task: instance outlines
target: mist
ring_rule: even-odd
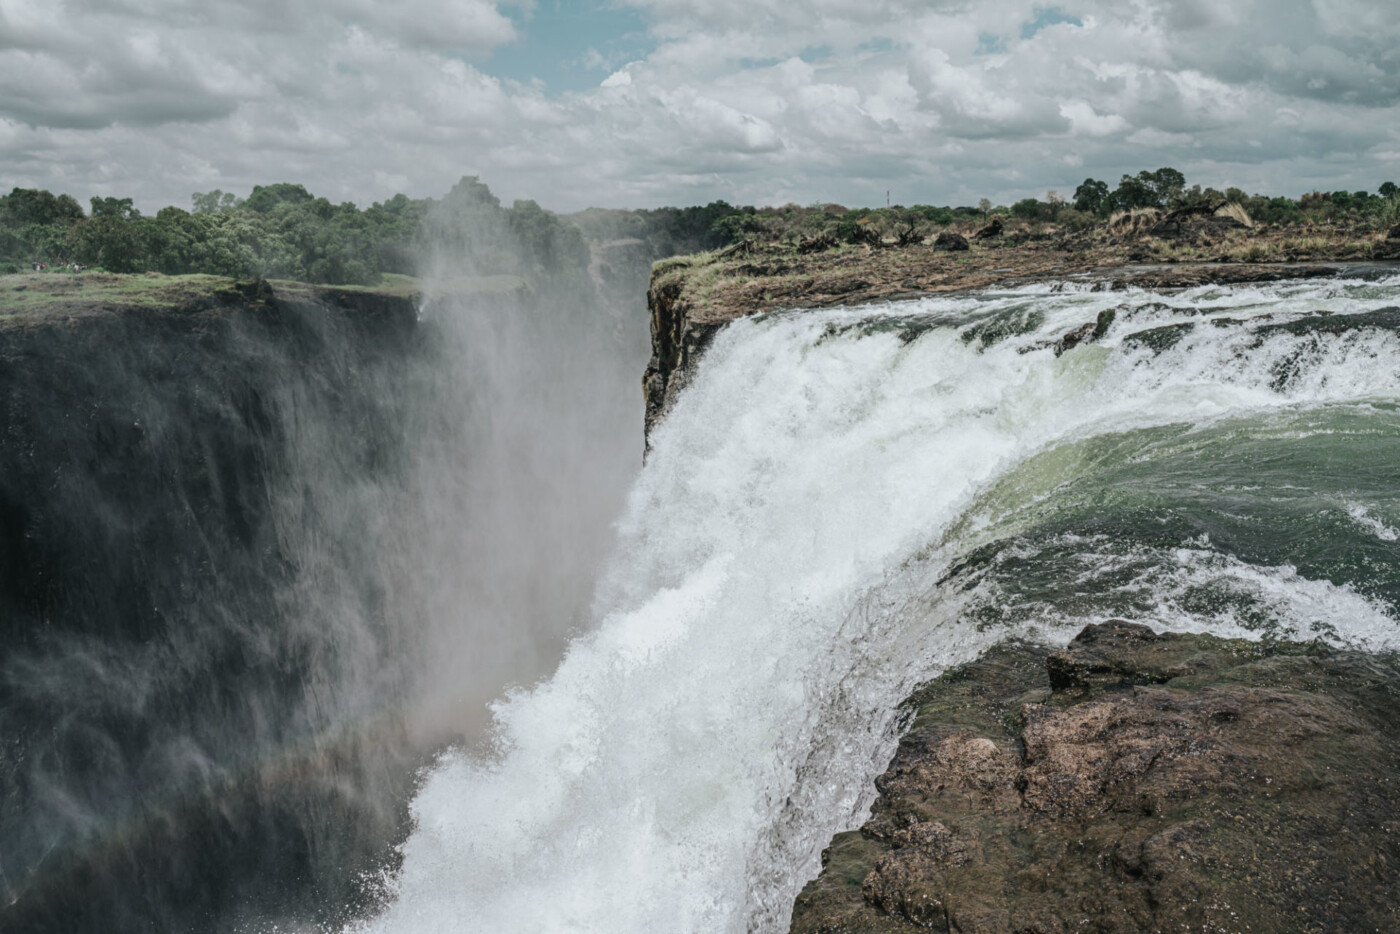
[[[643,449],[640,380],[648,351],[643,282],[637,283],[627,304],[610,305],[584,269],[530,280],[486,271],[471,252],[436,243],[426,261],[421,321],[436,347],[414,431],[411,495],[417,514],[401,525],[398,576],[417,617],[427,622],[421,680],[412,718],[421,742],[472,741],[486,723],[486,705],[509,685],[530,683],[552,671],[571,632],[587,626],[595,579],[614,542],[614,523],[640,464]],[[500,230],[471,231],[492,236],[501,244]],[[515,257],[525,249],[512,242]]]
[[[410,827],[408,805],[422,771],[448,746],[485,740],[491,700],[551,673],[571,632],[587,627],[594,580],[643,452],[640,380],[647,352],[643,281],[598,284],[596,263],[578,233],[537,209],[503,211],[480,185],[453,191],[424,226],[419,249],[423,293],[411,315],[365,294],[342,293],[339,307],[297,296],[192,314],[111,314],[0,331],[0,392],[5,402],[0,445],[0,732],[7,744],[0,771],[0,931],[249,931],[334,926],[372,911]]]

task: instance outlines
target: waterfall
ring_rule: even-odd
[[[412,805],[414,825],[383,911],[354,930],[424,934],[440,931],[780,931],[831,834],[861,824],[901,726],[898,704],[916,684],[1010,636],[1062,644],[1086,623],[1120,615],[1161,627],[1257,637],[1317,638],[1375,648],[1395,645],[1400,561],[1400,279],[1312,281],[1162,294],[1038,286],[850,309],[763,314],[733,322],[718,335],[686,391],[652,437],[652,453],[630,495],[617,546],[598,585],[591,625],[572,642],[553,677],[496,701],[490,744],[446,752],[427,775]]]

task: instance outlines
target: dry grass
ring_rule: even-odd
[[[1155,208],[1135,208],[1128,210],[1115,212],[1108,220],[1108,229],[1116,235],[1136,235],[1144,233],[1161,219],[1163,213]]]
[[[1237,202],[1229,202],[1221,207],[1215,212],[1215,216],[1232,218],[1247,228],[1253,228],[1255,225],[1252,219],[1242,205]]]
[[[1279,242],[1279,247],[1287,255],[1310,255],[1320,253],[1332,246],[1333,241],[1328,238],[1316,236],[1285,238]]]

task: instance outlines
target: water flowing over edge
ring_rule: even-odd
[[[688,390],[653,436],[653,453],[630,499],[617,553],[597,592],[595,629],[575,641],[552,679],[497,702],[494,749],[445,754],[414,801],[415,828],[386,910],[366,931],[779,931],[831,834],[861,822],[900,727],[897,703],[919,682],[1009,636],[1063,643],[1084,623],[1126,613],[1157,626],[1238,635],[1328,638],[1380,649],[1396,642],[1389,582],[1344,570],[1324,548],[1303,562],[1300,543],[1347,534],[1390,549],[1400,515],[1372,477],[1375,447],[1400,437],[1400,336],[1389,327],[1287,328],[1305,315],[1369,313],[1398,303],[1400,278],[1377,283],[1333,281],[1168,294],[1063,292],[1045,286],[864,308],[761,316],[735,322],[719,335]],[[1294,522],[1292,488],[1309,491],[1295,521],[1332,524],[1249,538],[1249,523],[1273,510]],[[1323,492],[1324,470],[1291,455],[1327,443],[1317,463],[1357,463],[1357,477]],[[1222,515],[1219,527],[1192,527],[1148,516]],[[1099,340],[1066,349],[1062,335],[1093,324]]]

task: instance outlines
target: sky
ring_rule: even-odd
[[[1371,190],[1400,176],[1400,14],[1393,0],[818,0],[293,0],[0,0],[0,189],[39,187],[76,196],[131,196],[147,212],[215,188],[245,196],[255,183],[297,182],[330,199],[366,205],[393,195],[441,196],[463,175],[480,176],[504,202],[530,197],[551,210],[706,203],[874,205],[892,203],[971,204],[1071,192],[1088,176],[1115,183],[1122,173],[1173,165],[1195,183],[1294,196],[1315,189]]]

